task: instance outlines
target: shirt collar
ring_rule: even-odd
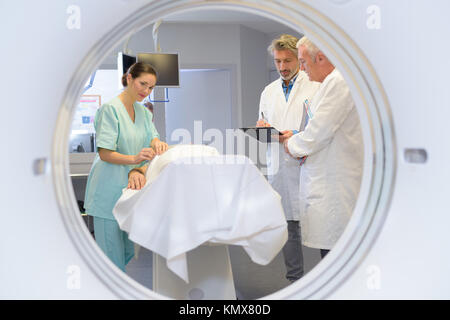
[[[296,80],[299,74],[299,72],[297,72],[297,74],[290,80],[288,85],[286,85],[284,81],[283,82],[283,78],[282,80],[281,78],[282,84],[283,87],[292,86]]]

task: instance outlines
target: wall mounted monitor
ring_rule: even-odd
[[[179,78],[180,80],[179,71],[179,63],[178,54],[174,53],[137,53],[137,61],[147,63],[153,66],[157,73],[158,77],[156,87],[179,87],[180,85]]]
[[[137,58],[133,56],[125,54],[125,53],[120,52],[119,51],[117,60],[118,72],[118,87],[119,89],[123,88],[122,83],[122,78],[123,74],[125,74],[130,66],[134,64],[137,60]]]
[[[125,54],[121,52],[119,52],[118,57],[118,69],[119,73],[121,72],[120,76],[127,72],[128,68],[137,61],[137,58],[133,56]]]

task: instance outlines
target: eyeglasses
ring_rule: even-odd
[[[142,81],[138,81],[139,85],[144,88],[146,89],[148,88],[150,92],[154,89],[154,84],[153,86],[149,86],[147,82]]]

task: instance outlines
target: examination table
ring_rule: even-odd
[[[268,264],[281,250],[287,239],[287,226],[279,194],[275,192],[265,178],[249,158],[239,155],[220,155],[214,147],[201,145],[177,145],[152,160],[146,174],[147,182],[141,190],[124,190],[113,211],[121,229],[128,233],[131,241],[153,252],[153,290],[173,298],[184,299],[235,299],[234,285],[227,244],[242,246],[253,262],[263,265]]]

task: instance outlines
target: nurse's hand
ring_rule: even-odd
[[[134,164],[139,164],[144,161],[148,160],[152,160],[156,155],[155,151],[151,148],[143,148],[138,154],[134,156]]]
[[[156,154],[159,155],[163,154],[164,152],[168,150],[168,144],[162,141],[161,142],[158,138],[154,138],[151,143],[151,147],[155,150]]]
[[[146,181],[145,175],[140,171],[136,170],[129,173],[128,186],[129,189],[138,190],[142,189],[145,185]]]

